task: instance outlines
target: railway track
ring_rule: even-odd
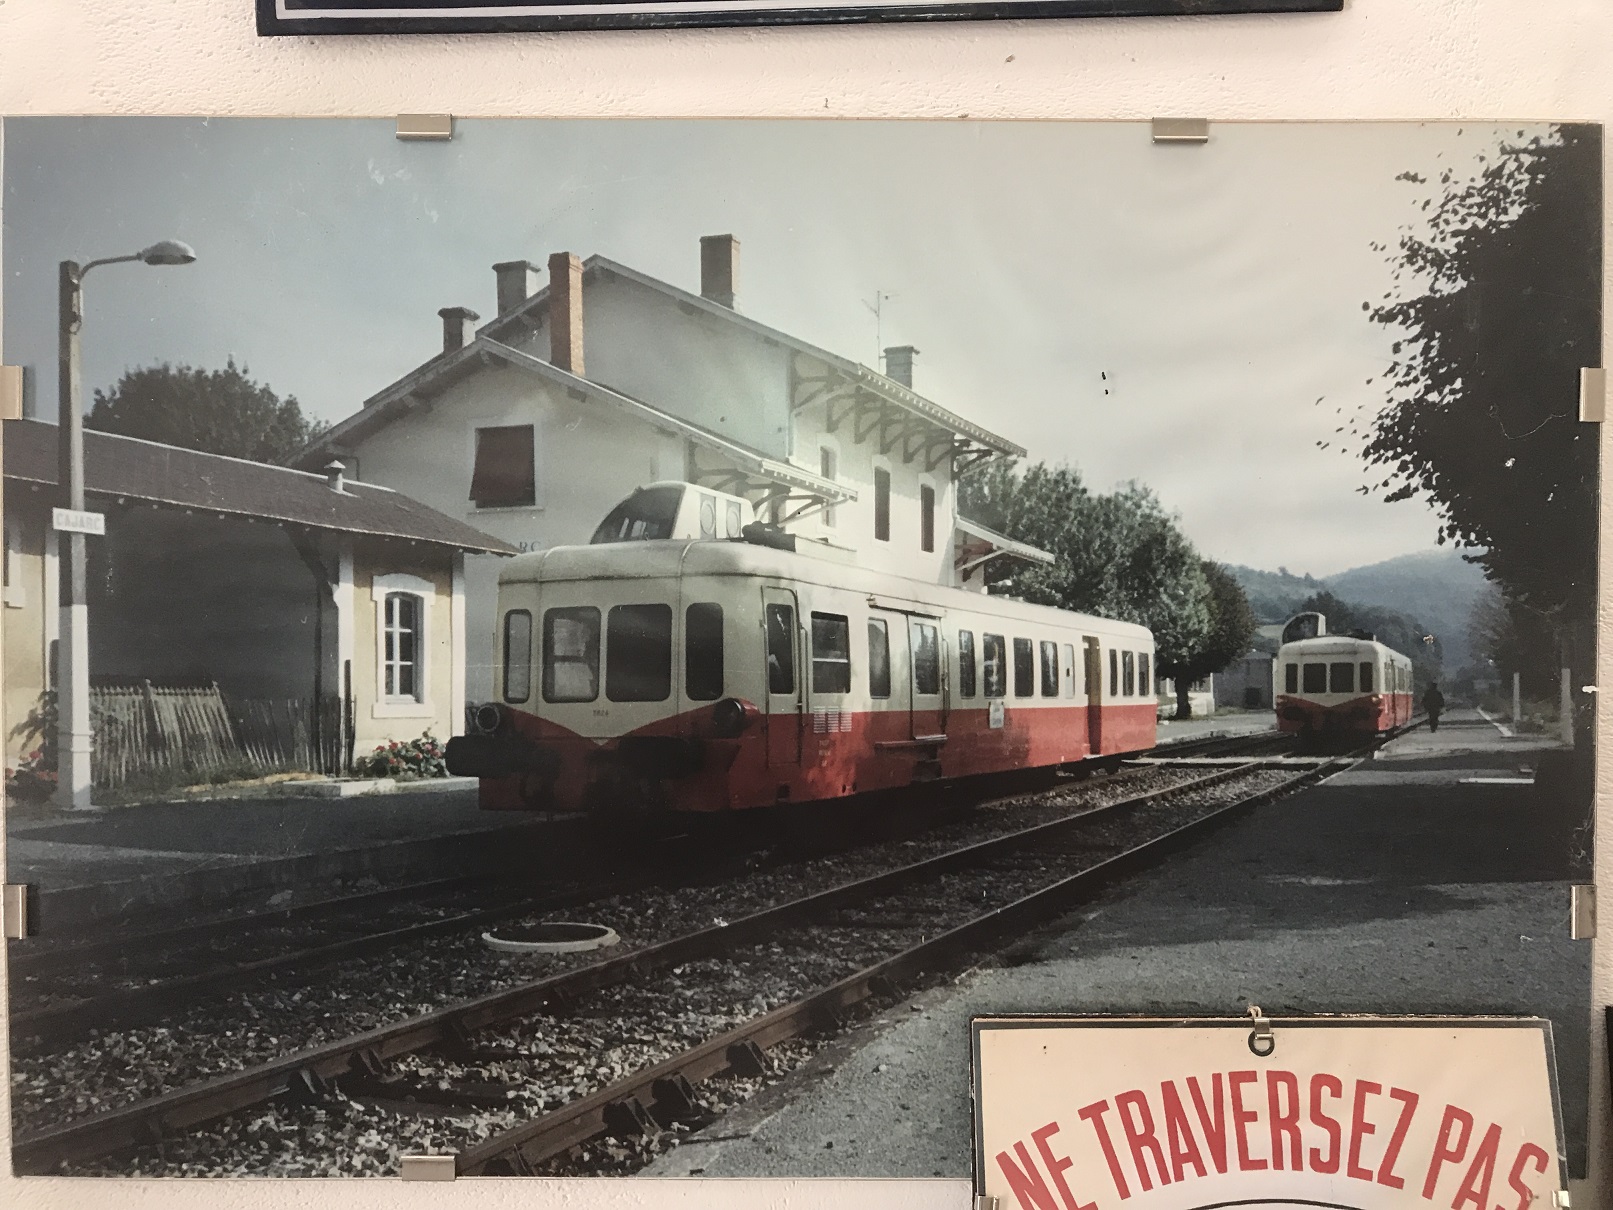
[[[243,1110],[273,1104],[277,1113],[324,1115],[331,1102],[397,1108],[451,1125],[467,1114],[481,1119],[454,1144],[461,1172],[531,1171],[600,1133],[650,1134],[695,1114],[695,1083],[710,1076],[741,1077],[766,1071],[766,1053],[927,972],[939,970],[1008,931],[1057,913],[1210,824],[1350,762],[1356,755],[1319,759],[1311,769],[1270,771],[1258,759],[954,848],[593,962],[69,1122],[15,1134],[12,1153],[17,1172],[81,1171],[107,1156],[145,1147],[132,1161],[139,1172],[164,1170],[165,1156],[184,1156],[203,1144],[186,1139]],[[663,1055],[645,1051],[628,1075],[572,1085],[556,1106],[552,1090],[532,1097],[507,1080],[488,1080],[489,1065],[507,1077],[512,1064],[544,1066],[539,1048],[485,1041],[537,1015],[547,1022],[588,1011],[589,1000],[650,994],[667,973],[750,960],[765,967],[772,951],[796,954],[809,986],[789,987],[789,997]],[[830,937],[838,937],[834,960],[801,957]]]
[[[295,977],[322,966],[535,913],[558,910],[647,885],[654,880],[646,876],[586,880],[534,896],[520,880],[461,877],[425,881],[325,899],[289,907],[182,922],[168,929],[116,934],[65,945],[15,944],[10,955],[11,1034],[31,1046],[45,1045],[96,1030],[163,1021],[185,1005],[265,979]],[[1213,737],[1156,750],[1181,755],[1262,754],[1286,738],[1263,732],[1254,736]],[[986,805],[1025,796],[983,800]]]

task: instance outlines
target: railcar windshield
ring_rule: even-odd
[[[593,534],[591,542],[595,544],[666,539],[672,537],[684,490],[676,485],[639,490],[611,510]]]
[[[606,697],[614,702],[650,702],[667,700],[671,690],[672,640],[672,609],[666,604],[632,604],[611,607],[607,620],[606,653]]]

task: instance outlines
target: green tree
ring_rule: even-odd
[[[1174,679],[1177,693],[1177,719],[1192,717],[1188,690],[1195,681],[1221,671],[1248,651],[1256,626],[1255,617],[1245,593],[1235,578],[1221,564],[1205,559],[1200,565],[1206,586],[1209,623],[1207,632],[1197,645],[1183,652],[1173,652],[1177,658],[1171,661],[1163,651],[1157,656],[1159,674]]]
[[[1198,554],[1150,490],[1134,483],[1106,496],[1089,493],[1074,468],[1039,463],[1022,470],[1001,461],[961,481],[960,512],[992,528],[1053,553],[1056,562],[1049,566],[1005,565],[992,582],[992,589],[1028,601],[1145,625],[1154,633],[1158,668],[1189,663],[1209,643],[1212,630],[1212,593]]]
[[[1589,676],[1596,589],[1598,430],[1578,422],[1578,369],[1601,364],[1601,133],[1592,126],[1560,126],[1545,135],[1503,146],[1475,180],[1464,182],[1447,173],[1438,181],[1426,224],[1404,234],[1392,258],[1398,286],[1379,305],[1363,304],[1373,320],[1400,333],[1388,375],[1389,405],[1365,428],[1363,457],[1384,476],[1363,491],[1384,490],[1389,501],[1424,495],[1442,510],[1439,538],[1481,550],[1472,556],[1501,589],[1515,624],[1538,632],[1527,647],[1549,634],[1568,665]]]
[[[89,428],[197,450],[268,463],[283,463],[328,427],[305,417],[295,397],[281,398],[267,386],[254,381],[231,359],[222,371],[164,364],[127,371],[110,391],[97,390],[86,422]]]

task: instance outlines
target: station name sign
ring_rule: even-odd
[[[997,1210],[1188,1210],[1249,1205],[1334,1207],[1340,1210],[1532,1210],[1564,1205],[1566,1182],[1549,1022],[1537,1019],[1309,1018],[1272,1021],[1269,1037],[1256,1037],[1248,1019],[979,1018],[973,1024],[976,1099],[976,1193],[996,1200]]]
[[[59,532],[76,533],[100,536],[105,536],[105,515],[97,512],[65,509],[57,507],[52,509],[52,528]]]

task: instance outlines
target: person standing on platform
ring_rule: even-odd
[[[1436,682],[1430,684],[1423,694],[1421,701],[1422,706],[1429,719],[1430,732],[1437,732],[1440,718],[1445,706],[1445,699]]]

